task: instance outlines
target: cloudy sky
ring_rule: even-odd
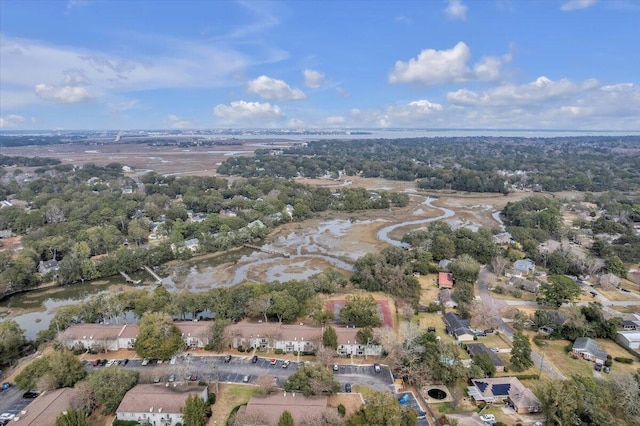
[[[287,1],[222,1],[0,0],[0,129],[177,129],[200,128],[440,128],[624,130],[640,130],[640,0],[561,0]]]

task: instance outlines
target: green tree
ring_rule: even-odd
[[[438,261],[444,259],[449,259],[455,256],[455,244],[450,238],[445,235],[438,235],[433,239],[430,250],[433,256],[434,260]]]
[[[23,329],[19,326],[17,322],[11,319],[7,319],[0,321],[0,365],[9,365],[19,358],[26,343]]]
[[[209,328],[209,343],[205,349],[219,352],[223,351],[227,346],[229,342],[225,333],[226,327],[232,323],[228,320],[220,318],[214,321]]]
[[[284,411],[283,411],[280,417],[278,422],[278,426],[294,426],[294,420],[290,412],[286,410]]]
[[[527,336],[519,332],[514,334],[513,343],[510,360],[514,369],[519,371],[523,371],[533,366],[533,362],[531,359],[531,345]]]
[[[57,351],[43,356],[37,359],[26,367],[15,379],[17,386],[24,390],[36,389],[45,390],[50,390],[65,387],[71,387],[86,376],[86,371],[78,359],[69,351]]]
[[[184,407],[181,410],[183,417],[183,426],[205,426],[207,419],[207,410],[209,407],[206,401],[197,395],[192,394],[187,397]]]
[[[56,418],[54,426],[88,426],[88,419],[87,414],[84,410],[68,408],[65,412],[62,413]]]
[[[272,293],[272,303],[267,312],[278,317],[279,322],[292,320],[295,319],[300,312],[300,307],[298,302],[295,297],[294,297],[286,291],[277,291]]]
[[[139,326],[139,334],[134,344],[134,348],[138,355],[142,357],[153,358],[168,359],[180,350],[184,348],[185,344],[183,340],[181,331],[174,325],[170,316],[164,313],[153,312],[145,314],[140,321]]]
[[[417,414],[412,408],[405,406],[401,406],[394,396],[388,392],[374,392],[368,399],[369,403],[365,405],[348,420],[347,425],[352,426],[379,425],[414,426],[417,422]]]
[[[340,319],[343,324],[352,324],[358,327],[376,327],[381,324],[381,320],[377,310],[377,305],[372,295],[365,295],[361,296],[357,295],[347,295],[345,305],[340,311]]]
[[[372,343],[374,342],[374,338],[373,329],[370,327],[366,327],[359,329],[356,335],[357,340],[362,344]]]
[[[496,370],[495,366],[492,361],[490,355],[486,353],[475,355],[472,361],[472,365],[479,367],[483,372],[485,377],[494,377]]]
[[[543,284],[540,288],[539,304],[541,303],[558,308],[564,303],[569,303],[575,300],[581,293],[581,288],[572,279],[562,275],[552,275],[548,277],[548,282]]]
[[[618,276],[622,278],[626,278],[627,272],[627,268],[622,261],[618,255],[614,254],[608,256],[605,262],[605,269],[609,272]]]
[[[335,328],[331,326],[327,326],[323,334],[323,345],[330,348],[337,349],[338,342],[337,341],[337,334]]]
[[[113,415],[127,391],[134,387],[137,383],[138,377],[138,372],[129,370],[119,367],[114,368],[100,369],[91,373],[87,379],[88,387],[94,396],[96,401],[104,406],[102,412],[105,415]]]
[[[340,384],[336,381],[331,372],[319,364],[305,364],[289,377],[284,386],[285,390],[290,391],[302,392],[306,396],[326,394],[334,394],[340,390]]]
[[[456,281],[457,282],[475,283],[478,278],[480,270],[480,264],[471,256],[467,254],[462,254],[452,261],[450,267]]]

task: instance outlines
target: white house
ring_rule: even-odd
[[[244,321],[230,326],[229,327],[232,339],[232,347],[237,348],[241,346],[246,349],[249,348],[259,348],[263,350],[270,349],[280,349],[284,352],[311,352],[316,350],[323,334],[322,328],[300,324],[286,325],[288,324],[261,322],[255,323]]]
[[[181,410],[190,395],[197,395],[206,401],[208,397],[207,386],[181,386],[166,384],[142,384],[136,386],[127,392],[116,411],[116,419],[126,421],[136,421],[143,425],[170,426],[183,422]]]
[[[618,331],[616,335],[615,340],[622,346],[628,349],[636,350],[640,349],[640,331]]]
[[[337,349],[338,354],[344,356],[354,355],[357,356],[362,356],[366,355],[371,356],[380,356],[382,353],[382,346],[371,342],[361,342],[357,337],[359,328],[336,327],[337,341],[338,344]]]

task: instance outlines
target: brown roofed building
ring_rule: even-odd
[[[50,391],[45,391],[26,407],[14,419],[10,424],[18,426],[54,426],[57,416],[69,409],[71,405],[71,401],[75,398],[78,390],[71,388],[63,388]]]
[[[515,411],[522,414],[539,412],[542,408],[541,403],[531,390],[526,387],[515,377],[499,377],[495,378],[472,379],[473,386],[468,386],[468,394],[477,403],[483,402],[489,404],[500,403],[506,400],[510,401],[514,406]]]
[[[267,396],[252,396],[246,406],[240,408],[238,412],[239,416],[246,415],[261,417],[268,426],[277,426],[280,417],[285,410],[290,412],[296,425],[301,423],[306,420],[317,418],[325,414],[327,407],[328,398],[325,396],[319,396],[307,398],[300,394],[285,392]]]
[[[88,349],[92,348],[98,351],[115,351],[120,349],[118,337],[128,325],[124,324],[78,324],[70,327],[63,331],[59,336],[59,340],[68,348],[81,348]],[[137,326],[134,334],[137,336]]]
[[[322,338],[322,328],[313,326],[307,326],[302,324],[294,325],[288,325],[277,323],[271,323],[263,322],[255,323],[243,321],[228,327],[231,333],[233,349],[241,346],[245,348],[281,349],[285,352],[311,352],[317,349],[318,345]]]
[[[121,402],[116,412],[117,419],[127,421],[136,421],[140,423],[161,426],[170,426],[183,421],[181,410],[190,395],[197,395],[204,400],[208,400],[207,386],[169,386],[162,384],[143,384],[136,386],[127,392]]]
[[[453,279],[453,274],[449,272],[439,272],[438,277],[438,286],[441,288],[453,288],[454,284]]]

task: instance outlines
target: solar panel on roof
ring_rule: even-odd
[[[511,385],[507,383],[508,384],[494,384],[492,391],[493,395],[508,395],[509,390],[511,386]]]
[[[479,381],[476,381],[475,383],[478,388],[481,391],[479,392],[484,392],[487,387],[488,387],[488,383]]]

